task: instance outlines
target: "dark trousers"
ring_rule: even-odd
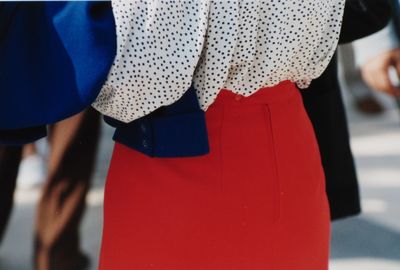
[[[40,201],[37,210],[34,234],[34,255],[35,269],[42,270],[76,270],[82,268],[84,260],[79,245],[79,227],[85,207],[85,199],[88,191],[95,162],[96,153],[100,131],[100,115],[91,108],[85,112],[60,122],[49,127],[49,135],[50,151],[47,176]],[[0,146],[0,240],[3,235],[11,211],[19,163],[21,159],[21,147]]]

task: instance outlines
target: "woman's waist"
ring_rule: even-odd
[[[285,80],[273,86],[262,87],[255,91],[249,95],[246,95],[246,90],[235,89],[231,89],[225,88],[221,89],[216,99],[213,104],[213,106],[226,105],[240,105],[265,104],[269,104],[284,101],[293,97],[299,95],[299,91],[295,84],[289,80]]]

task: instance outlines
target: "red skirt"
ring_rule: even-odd
[[[104,227],[100,263],[100,270],[287,270],[326,270],[328,266],[330,224],[323,172],[318,149],[312,127],[304,109],[301,97],[293,83],[284,82],[274,87],[261,89],[250,97],[244,97],[223,89],[206,114],[211,151],[209,155],[192,158],[151,158],[116,143],[106,185],[104,211]]]

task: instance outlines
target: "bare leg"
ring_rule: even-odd
[[[51,147],[48,168],[48,175],[39,204],[36,219],[35,244],[35,252],[34,257],[37,270],[76,270],[83,269],[88,262],[80,251],[79,242],[79,227],[85,206],[85,200],[89,187],[94,166],[100,128],[100,121],[98,113],[91,109],[51,126],[50,131],[50,143]]]

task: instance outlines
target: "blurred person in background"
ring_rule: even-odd
[[[86,269],[90,261],[80,248],[79,226],[80,226],[85,206],[85,200],[89,188],[94,167],[100,130],[100,118],[98,113],[91,108],[84,112],[50,126],[48,139],[50,144],[47,175],[45,179],[41,197],[37,209],[34,233],[34,252],[33,257],[35,264],[34,269],[43,270],[75,270]],[[23,154],[22,146],[9,146],[1,145],[0,150],[0,241],[4,234],[13,204],[13,195],[15,190],[19,165]],[[31,145],[24,149],[25,155],[29,156],[35,153]]]
[[[399,0],[393,0],[394,9],[393,10],[393,20],[388,27],[374,35],[359,41],[355,44],[357,49],[357,59],[361,66],[362,74],[363,78],[368,85],[372,88],[390,95],[400,97],[400,85],[396,85],[397,79],[392,77],[395,76],[400,77],[400,5]],[[396,74],[390,75],[391,68]]]
[[[331,215],[331,219],[334,220],[358,214],[360,211],[360,201],[356,171],[350,146],[350,140],[345,111],[339,83],[338,74],[337,57],[335,56],[332,60],[322,76],[313,81],[309,89],[301,92],[306,109],[314,127],[320,149],[324,169],[326,178],[326,186],[329,202]],[[340,44],[346,44],[355,40],[369,35],[383,28],[388,23],[391,13],[391,7],[388,0],[347,0],[346,5],[340,39]]]

